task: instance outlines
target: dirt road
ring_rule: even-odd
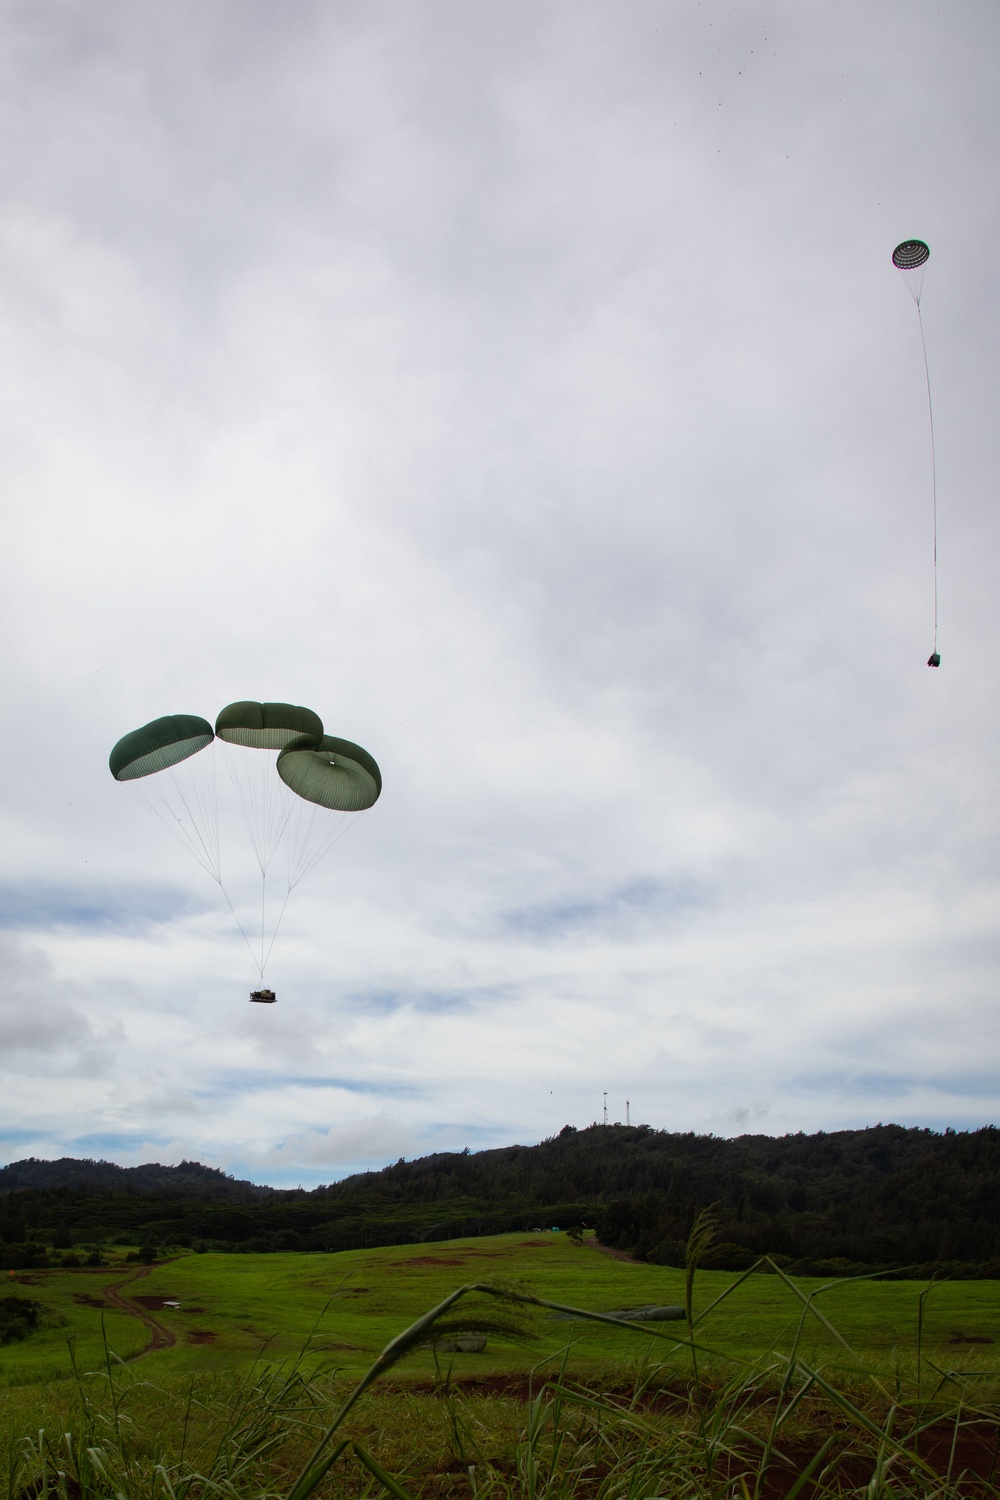
[[[121,1289],[149,1275],[154,1266],[144,1266],[120,1282],[104,1286],[103,1291],[108,1303],[118,1310],[143,1322],[150,1331],[150,1340],[144,1348],[128,1357],[129,1362],[149,1353],[172,1347],[176,1342],[175,1336],[154,1318],[149,1311],[121,1295]]]

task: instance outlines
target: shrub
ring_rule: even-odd
[[[33,1242],[24,1242],[4,1245],[0,1251],[0,1268],[18,1270],[44,1268],[50,1264],[45,1245]]]
[[[41,1304],[31,1299],[12,1294],[0,1297],[0,1345],[24,1340],[34,1331],[38,1324]]]

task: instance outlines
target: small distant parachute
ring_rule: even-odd
[[[929,248],[924,241],[917,239],[905,240],[897,245],[892,254],[892,260],[895,267],[904,272],[914,272],[925,266],[930,254]]]
[[[921,298],[925,268],[930,256],[929,246],[920,239],[910,239],[899,242],[892,254],[892,262],[903,278],[916,305],[923,357],[927,393],[930,439],[932,498],[933,562],[933,624],[934,646],[926,665],[935,668],[939,667],[941,659],[938,649],[937,507],[935,434],[928,361],[922,319]]]
[[[312,709],[290,704],[237,701],[222,709],[213,726],[199,715],[168,714],[122,736],[108,757],[112,775],[158,818],[217,883],[230,908],[261,978],[250,999],[273,1004],[274,992],[263,985],[265,969],[291,892],[348,830],[357,814],[371,807],[380,795],[383,779],[374,757],[353,742],[325,735],[322,720]],[[223,764],[259,875],[258,919],[238,916],[240,876],[239,837],[234,839],[233,818],[220,813],[218,769]],[[285,859],[277,915],[268,914],[268,875],[279,855]],[[235,868],[236,889],[231,886],[230,868]],[[223,847],[226,851],[226,879],[223,870]]]

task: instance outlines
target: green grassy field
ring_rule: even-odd
[[[484,1282],[593,1311],[684,1302],[684,1272],[625,1262],[559,1235],[515,1235],[337,1254],[186,1255],[156,1266],[31,1272],[11,1278],[15,1291],[45,1304],[44,1326],[25,1341],[0,1348],[0,1472],[8,1473],[7,1497],[137,1500],[212,1494],[263,1500],[389,1494],[397,1500],[612,1500],[653,1494],[704,1500],[784,1500],[817,1481],[809,1500],[841,1500],[862,1490],[873,1500],[1000,1498],[1000,1395],[995,1340],[1000,1338],[1000,1282],[938,1284],[925,1296],[920,1366],[916,1358],[921,1282],[786,1282],[776,1274],[696,1273],[695,1338],[705,1351],[693,1362],[684,1321],[649,1326],[649,1332],[559,1318],[538,1307],[526,1311],[531,1343],[491,1335],[485,1352],[434,1355],[420,1344],[420,1319],[461,1285]],[[457,1305],[458,1320],[517,1316],[514,1303],[483,1295]],[[375,1363],[380,1350],[407,1329],[404,1359]],[[128,1297],[136,1317],[104,1305],[108,1297]],[[73,1341],[80,1381],[73,1381],[68,1341]],[[809,1313],[810,1293],[832,1326]]]
[[[73,1340],[78,1368],[93,1370],[103,1362],[103,1338],[118,1357],[130,1360],[149,1344],[151,1328],[106,1304],[103,1288],[116,1285],[133,1306],[150,1314],[176,1342],[142,1356],[141,1369],[150,1378],[188,1372],[233,1369],[260,1357],[283,1360],[308,1346],[324,1363],[359,1374],[390,1339],[458,1286],[471,1282],[509,1283],[549,1300],[603,1312],[650,1303],[684,1303],[684,1274],[679,1270],[623,1262],[560,1235],[514,1235],[336,1254],[188,1255],[153,1267],[23,1273],[10,1286],[46,1305],[46,1325],[26,1341],[0,1348],[0,1384],[43,1382],[71,1374],[68,1340]],[[806,1294],[825,1286],[816,1303],[865,1366],[889,1370],[916,1350],[918,1299],[926,1284],[908,1281],[799,1281]],[[455,1355],[456,1374],[526,1371],[572,1342],[571,1367],[588,1375],[606,1363],[633,1360],[652,1348],[661,1359],[670,1346],[645,1334],[536,1314],[528,1320],[536,1339],[523,1346],[492,1338],[485,1352]],[[789,1348],[802,1313],[802,1303],[778,1277],[758,1274],[745,1281],[699,1325],[698,1341],[727,1356],[754,1357],[772,1347]],[[926,1301],[923,1348],[940,1363],[967,1370],[993,1368],[993,1341],[1000,1339],[1000,1282],[941,1283]],[[809,1318],[801,1345],[803,1353],[828,1365],[849,1364],[852,1358],[820,1320]],[[695,1289],[696,1315],[737,1280],[731,1273],[698,1272]],[[405,1367],[413,1376],[432,1373],[433,1355],[415,1354]],[[662,1333],[684,1336],[684,1324],[656,1324]],[[179,1302],[177,1308],[154,1305],[164,1299]]]

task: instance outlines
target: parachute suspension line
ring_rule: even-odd
[[[262,871],[261,886],[261,903],[260,970],[262,980],[266,961],[264,954],[266,907],[266,872]]]
[[[246,933],[229,896],[220,879],[219,885],[239,930],[247,947],[254,965],[259,971],[263,981],[263,970],[259,963],[254,949]]]
[[[210,785],[207,789],[199,789],[196,783],[191,783],[190,798],[195,807],[193,812],[183,786],[179,783],[173,769],[168,772],[178,798],[188,818],[191,828],[191,835],[204,852],[206,867],[219,872],[216,877],[221,885],[221,850],[219,832],[217,788],[214,760],[211,760]]]
[[[292,887],[290,885],[287,890],[277,919],[274,928],[263,964],[261,972],[263,978],[263,969],[269,961],[271,952],[273,948],[275,940],[291,894]]]
[[[187,829],[165,801],[151,795],[147,798],[141,795],[129,783],[125,783],[130,793],[141,806],[165,826],[167,830],[187,852],[193,856],[219,887],[225,899],[255,966],[259,967],[256,955],[223,882],[218,847],[218,832],[217,819],[212,808],[215,854],[211,852],[212,838],[203,839],[197,825],[192,822],[192,829]],[[182,794],[178,794],[187,811],[187,803]]]
[[[296,808],[287,843],[288,891],[293,890],[323,859],[327,854],[352,828],[360,815],[360,811],[352,814],[345,813],[329,827],[329,812],[315,808],[307,812],[300,808]]]
[[[245,775],[239,776],[229,753],[224,756],[231,783],[238,801],[243,821],[263,878],[283,835],[291,812],[291,797],[274,773],[274,759],[264,751],[239,747],[237,754],[254,756],[254,761],[241,760]],[[253,780],[259,774],[259,787]]]
[[[938,526],[937,507],[936,454],[934,420],[929,369],[919,295],[916,301],[925,373],[928,406],[930,437],[932,484],[933,571],[933,575],[934,655],[938,653]]]
[[[186,792],[172,771],[168,772],[176,800],[186,816],[181,816],[163,793],[148,785],[146,777],[137,785],[130,781],[124,783],[132,796],[148,813],[157,818],[183,848],[193,856],[211,878],[221,885],[221,862],[215,768],[212,764],[210,785],[199,789],[195,783]]]
[[[267,964],[292,892],[301,881],[354,826],[361,814],[345,815],[336,823],[333,831],[310,847],[311,838],[317,822],[323,819],[323,813],[316,811],[305,819],[305,835],[302,839],[296,836],[301,833],[301,810],[295,809],[297,821],[293,818],[288,847],[288,877],[286,891],[263,962],[265,968]]]

